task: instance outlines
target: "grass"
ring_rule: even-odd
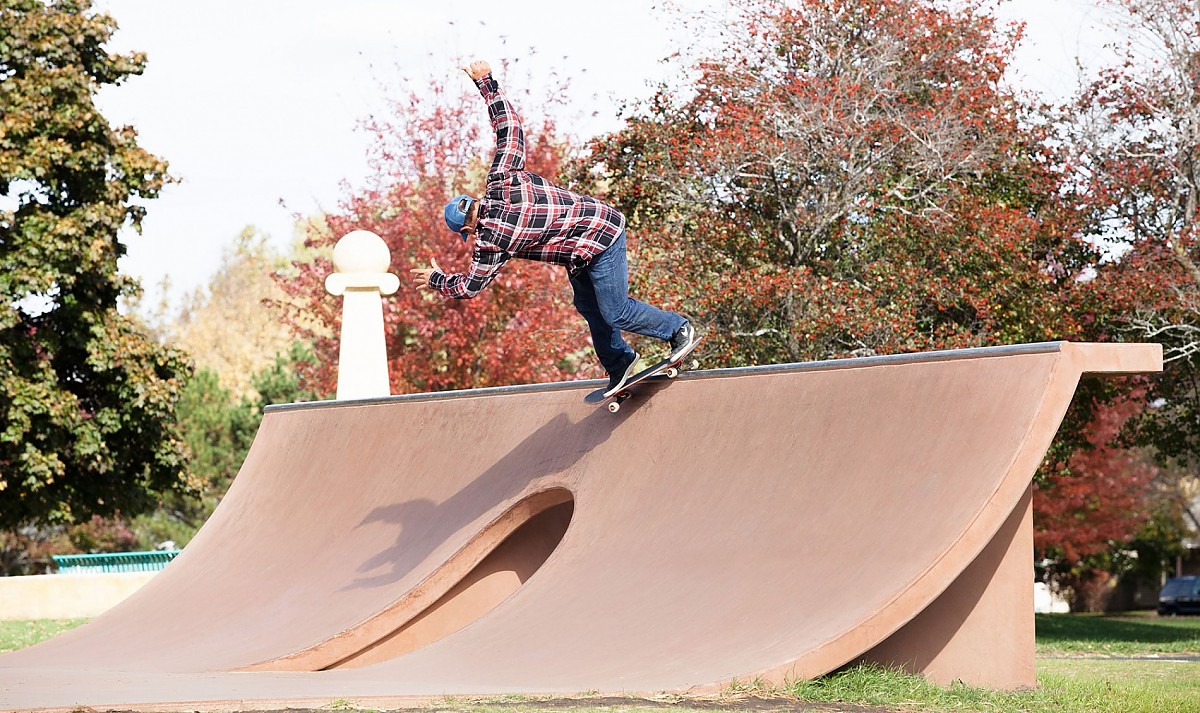
[[[1150,613],[1115,615],[1036,615],[1039,688],[1033,691],[999,692],[960,685],[942,688],[917,677],[873,667],[854,667],[819,679],[778,687],[754,683],[733,686],[718,698],[667,696],[656,700],[600,698],[592,691],[571,699],[544,699],[513,696],[479,700],[451,699],[426,707],[426,711],[471,711],[477,713],[505,713],[565,710],[583,713],[632,713],[642,711],[753,711],[759,713],[788,710],[837,711],[852,705],[863,711],[902,711],[906,713],[1093,713],[1194,713],[1200,710],[1200,662],[1169,660],[1173,657],[1200,657],[1200,617],[1160,618]],[[22,648],[78,625],[82,620],[0,622],[0,652]],[[342,700],[329,710],[362,710]]]
[[[1144,613],[1113,615],[1091,614],[1061,615],[1036,615],[1037,649],[1039,656],[1148,656],[1181,655],[1200,656],[1200,617],[1159,617],[1152,612]]]
[[[793,697],[807,701],[870,705],[926,713],[985,711],[1021,713],[1194,713],[1200,710],[1200,664],[1153,661],[1057,659],[1038,661],[1038,688],[1032,691],[1000,692],[960,685],[945,688],[928,683],[922,678],[871,667],[854,668],[820,679],[798,683],[787,690]]]
[[[65,620],[0,621],[0,653],[12,651],[30,646],[41,641],[48,639],[58,634],[81,625],[87,619],[69,619]]]

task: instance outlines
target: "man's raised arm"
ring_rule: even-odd
[[[490,121],[496,136],[496,152],[489,173],[494,174],[523,169],[525,157],[525,142],[520,121],[514,109],[504,95],[495,79],[491,75],[491,68],[486,61],[474,61],[464,70],[476,84],[487,104]]]

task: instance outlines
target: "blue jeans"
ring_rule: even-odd
[[[584,271],[570,280],[574,293],[574,306],[588,323],[596,353],[605,370],[611,374],[621,369],[634,353],[622,337],[621,330],[668,341],[686,321],[681,315],[662,310],[630,297],[628,293],[628,271],[626,251],[626,237],[623,231],[616,241],[596,257]]]

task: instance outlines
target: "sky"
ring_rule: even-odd
[[[553,69],[569,78],[573,134],[580,137],[617,129],[620,104],[650,95],[651,87],[673,69],[659,60],[691,42],[662,4],[670,1],[687,13],[724,11],[724,0],[607,0],[603,3],[542,0],[502,3],[467,0],[408,1],[396,0],[291,0],[287,3],[241,0],[96,0],[93,9],[111,14],[120,28],[107,47],[114,52],[144,51],[149,58],[145,73],[99,93],[97,104],[113,126],[133,125],[142,147],[169,161],[171,173],[180,179],[149,204],[141,235],[126,230],[120,270],[139,279],[151,305],[164,297],[175,304],[184,293],[204,287],[243,228],[254,226],[283,251],[293,242],[296,217],[336,209],[339,199],[366,181],[368,139],[359,122],[384,109],[388,91],[403,76],[415,81],[469,82],[458,68],[462,58],[512,59],[535,79]],[[1068,95],[1077,83],[1076,56],[1089,65],[1103,58],[1103,45],[1114,37],[1102,10],[1083,0],[1011,0],[1000,5],[998,16],[1028,25],[1013,71],[1013,83],[1051,98]]]

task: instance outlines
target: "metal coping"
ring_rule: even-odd
[[[822,361],[701,370],[684,372],[678,378],[682,380],[717,378],[763,374],[810,372],[870,367],[1025,355],[1059,352],[1070,342],[1058,341],[1025,344],[838,359]],[[495,387],[344,400],[331,400],[270,405],[264,407],[264,413],[322,408],[353,407],[386,403],[443,400],[564,390],[594,389],[608,382],[601,379]]]

